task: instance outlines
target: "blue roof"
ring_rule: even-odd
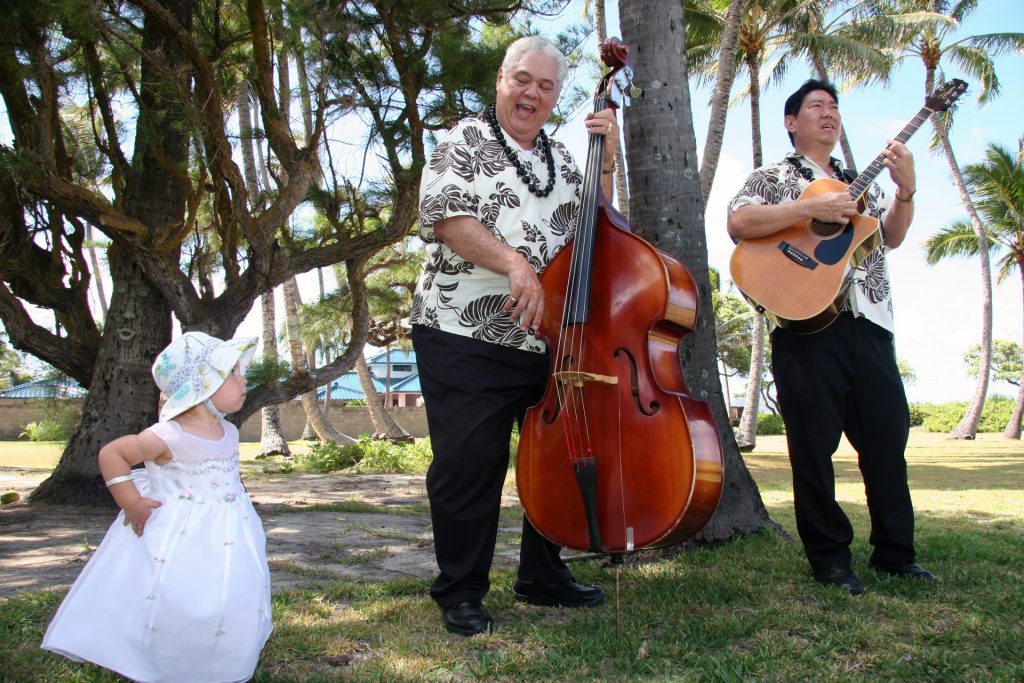
[[[392,392],[411,393],[422,393],[418,373],[396,382],[391,390]]]
[[[390,349],[391,364],[416,364],[416,355],[414,350],[406,351],[399,349]],[[369,365],[378,364],[382,365],[387,363],[388,352],[384,351],[367,358],[366,361]]]
[[[365,398],[356,373],[349,372],[336,379],[331,383],[331,400],[361,400]],[[416,393],[421,393],[418,373],[393,382],[391,392]],[[378,394],[384,394],[387,390],[387,382],[371,375],[374,387]],[[323,400],[325,392],[325,387],[318,387],[317,392],[317,400]]]
[[[331,396],[332,400],[364,400],[364,395],[355,372],[349,372],[332,381],[331,386]],[[317,397],[320,401],[324,398],[326,387],[322,386],[317,389]],[[383,391],[383,384],[374,378],[375,388],[379,391]]]
[[[19,385],[0,393],[0,398],[13,398],[17,399],[36,398],[81,398],[86,396],[87,391],[71,378],[64,378],[60,379],[41,379]]]

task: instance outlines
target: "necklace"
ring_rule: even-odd
[[[539,180],[533,172],[525,167],[518,154],[510,148],[496,118],[495,105],[490,105],[484,109],[484,116],[490,127],[493,135],[504,151],[506,156],[512,163],[516,169],[517,175],[527,186],[528,191],[538,197],[547,197],[554,188],[555,180],[555,167],[549,141],[544,131],[540,130],[538,135],[541,152],[547,163],[548,175],[548,181],[546,187],[541,189]]]

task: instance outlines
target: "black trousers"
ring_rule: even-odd
[[[845,312],[827,329],[808,335],[797,335],[778,328],[772,334],[772,363],[779,403],[785,425],[792,471],[797,528],[810,564],[816,569],[826,569],[832,564],[850,567],[853,528],[835,499],[835,484],[832,457],[844,432],[858,455],[871,522],[872,562],[883,565],[914,561],[914,515],[907,480],[907,467],[904,453],[909,432],[909,410],[901,378],[898,371],[891,334],[874,323]]]
[[[412,334],[434,458],[426,476],[439,574],[429,592],[442,609],[466,600],[482,599],[489,589],[489,574],[496,542],[502,489],[508,468],[510,439],[514,420],[521,424],[527,409],[541,399],[549,372],[549,355],[518,350],[414,324]],[[544,539],[523,517],[518,577],[529,581],[556,582],[572,578],[560,556],[560,548]]]

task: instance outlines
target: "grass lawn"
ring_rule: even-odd
[[[859,598],[814,584],[799,545],[766,533],[621,569],[618,618],[615,607],[615,571],[594,562],[572,566],[579,580],[601,584],[610,596],[608,606],[580,611],[526,607],[512,601],[510,572],[494,571],[487,603],[500,629],[495,634],[467,639],[449,635],[441,629],[439,611],[426,595],[428,581],[402,580],[380,583],[340,582],[323,591],[282,593],[274,597],[275,632],[264,651],[255,681],[614,681],[837,681],[860,680],[959,681],[1024,681],[1024,444],[993,435],[966,442],[914,431],[908,453],[920,562],[942,577],[936,585],[879,576],[866,568],[868,519],[854,456],[846,447],[836,456],[837,493],[855,526],[854,567],[867,585],[867,594]],[[41,635],[63,594],[46,590],[0,603],[0,681],[114,681],[119,679],[92,666],[76,664],[37,650]],[[746,460],[773,519],[795,536],[788,464],[782,437],[762,437]]]

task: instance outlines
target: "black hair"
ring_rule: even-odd
[[[787,98],[784,107],[784,116],[797,116],[799,112],[804,100],[809,93],[819,90],[829,93],[838,105],[839,99],[837,90],[834,85],[829,82],[816,79],[808,79],[803,85]],[[788,132],[791,143],[794,142],[793,134]]]

